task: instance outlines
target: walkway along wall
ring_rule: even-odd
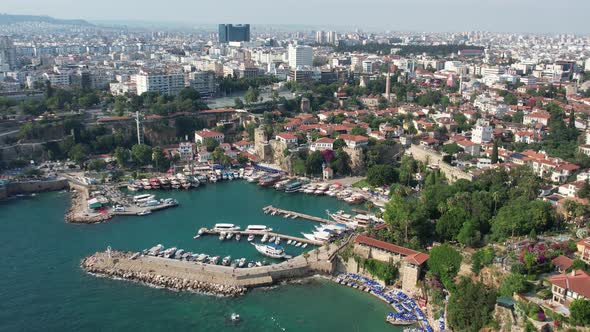
[[[421,161],[430,165],[434,165],[438,166],[445,175],[447,177],[448,181],[452,183],[460,179],[472,181],[474,177],[470,174],[463,171],[456,167],[450,165],[446,163],[442,160],[442,155],[437,152],[433,150],[428,150],[422,147],[416,145],[412,145],[411,147],[406,150],[406,154],[410,155],[417,160]]]

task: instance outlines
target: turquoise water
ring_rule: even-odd
[[[230,222],[245,227],[249,224],[267,224],[279,232],[295,235],[312,229],[314,222],[264,215],[261,208],[270,205],[325,217],[325,209],[335,210],[348,207],[333,198],[279,193],[243,182],[236,181],[206,186],[193,191],[162,192],[160,196],[177,198],[181,206],[142,217],[120,217],[99,225],[67,225],[62,219],[70,201],[67,193],[46,193],[33,198],[13,200],[0,203],[0,251],[2,255],[0,267],[0,331],[124,331],[134,329],[149,331],[189,330],[198,331],[216,330],[221,331],[389,331],[396,330],[383,321],[390,308],[372,296],[323,280],[313,279],[301,284],[280,285],[269,289],[254,290],[239,298],[226,298],[156,289],[129,282],[94,277],[79,269],[79,262],[85,256],[110,246],[121,250],[140,250],[160,243],[193,251],[259,260],[263,258],[245,241],[219,241],[215,235],[194,240],[193,236],[200,227],[209,227],[218,222]],[[232,312],[240,313],[243,321],[237,325],[226,321]],[[289,254],[298,254],[301,249],[286,245]]]

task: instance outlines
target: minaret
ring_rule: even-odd
[[[390,96],[391,86],[391,80],[389,68],[388,69],[388,70],[386,78],[386,86],[385,97],[389,103],[391,101]]]
[[[459,90],[459,94],[462,95],[463,91],[463,74],[460,75]]]

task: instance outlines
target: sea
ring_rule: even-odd
[[[326,210],[351,209],[345,203],[330,197],[309,196],[299,193],[288,194],[254,185],[241,180],[205,185],[190,191],[155,191],[159,198],[173,197],[179,201],[180,206],[145,216],[116,217],[102,224],[80,225],[64,223],[64,215],[70,203],[70,193],[54,192],[0,202],[0,331],[302,331],[402,331],[385,323],[385,316],[392,308],[370,295],[339,285],[319,277],[249,291],[244,297],[230,298],[153,288],[133,282],[96,277],[86,273],[78,266],[83,257],[108,248],[137,251],[161,244],[167,247],[175,246],[193,252],[259,261],[264,259],[245,239],[221,241],[214,235],[193,239],[198,229],[223,222],[241,225],[258,224],[269,225],[276,232],[299,236],[304,232],[311,232],[316,222],[265,215],[261,209],[268,205],[327,218]],[[312,248],[301,249],[284,243],[288,254],[295,255]],[[232,313],[239,313],[242,321],[235,323],[228,319]]]

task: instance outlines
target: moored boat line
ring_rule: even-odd
[[[193,237],[196,239],[206,234],[218,235],[220,240],[226,240],[230,234],[233,236],[237,235],[248,236],[248,241],[250,242],[254,241],[256,236],[261,236],[260,243],[267,243],[265,242],[276,244],[282,240],[285,241],[291,240],[293,242],[297,241],[302,245],[305,243],[309,245],[321,245],[325,242],[315,239],[308,239],[284,234],[274,233],[270,231],[260,230],[239,230],[237,226],[233,226],[233,230],[220,228],[215,228],[209,229],[203,228],[199,229],[198,233]],[[230,226],[234,224],[226,224]],[[262,225],[254,225],[258,227]],[[267,227],[266,229],[271,229]]]

